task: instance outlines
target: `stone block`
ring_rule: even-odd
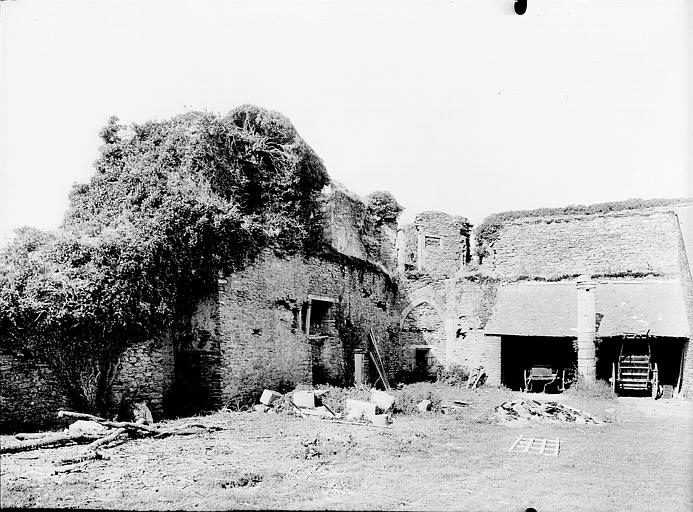
[[[261,404],[257,404],[253,407],[256,412],[260,412],[264,413],[268,411],[269,407],[267,405]]]
[[[345,408],[347,419],[359,419],[363,417],[370,419],[376,415],[376,404],[369,402],[351,399],[347,399]]]
[[[395,398],[387,393],[382,391],[377,390],[373,390],[371,394],[371,399],[370,401],[383,411],[387,411],[391,409],[395,402]]]
[[[78,420],[73,423],[69,425],[68,429],[71,434],[86,434],[99,435],[103,433],[106,429],[106,427],[94,421],[82,420]]]
[[[262,394],[260,399],[260,403],[265,405],[270,406],[277,400],[283,396],[283,395],[275,391],[265,389]]]
[[[431,401],[426,399],[427,400],[423,400],[417,405],[417,409],[419,412],[423,412],[430,411],[432,405]]]
[[[377,414],[372,417],[371,416],[371,420],[374,425],[381,426],[386,426],[390,423],[390,418],[389,414]]]
[[[311,409],[315,408],[315,393],[312,391],[295,391],[292,397],[294,404],[300,408],[307,408]]]

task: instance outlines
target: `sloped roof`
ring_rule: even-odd
[[[576,322],[577,318],[576,291],[575,283],[567,282],[565,283],[519,283],[501,286],[497,292],[495,310],[485,329],[487,334],[502,334],[524,336],[563,336],[577,337]]]
[[[597,334],[602,337],[616,336],[628,333],[644,333],[649,330],[650,336],[667,337],[690,337],[680,285],[678,281],[621,281],[617,282],[597,282],[596,312],[603,315]],[[577,337],[577,294],[574,281],[557,283],[519,283],[502,286],[498,289],[495,310],[485,329],[486,333],[524,336]]]
[[[597,311],[604,314],[598,333],[601,337],[617,336],[626,333],[644,333],[649,331],[650,336],[663,337],[690,337],[681,287],[679,281],[654,281],[645,283],[614,282],[607,285],[597,285]]]

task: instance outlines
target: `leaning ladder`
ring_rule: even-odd
[[[369,349],[369,355],[377,370],[386,391],[391,389],[388,381],[383,363],[378,346],[377,338],[371,326],[370,333],[369,331],[371,344],[374,350]]]

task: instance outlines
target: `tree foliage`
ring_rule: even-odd
[[[219,271],[240,268],[262,249],[291,253],[308,250],[320,236],[318,194],[329,180],[324,164],[283,115],[246,104],[221,117],[205,112],[189,112],[164,121],[150,121],[127,128],[112,117],[100,133],[104,143],[94,165],[96,172],[88,183],[74,186],[62,227],[53,234],[29,228],[21,229],[12,243],[0,253],[0,328],[24,350],[31,350],[54,364],[80,407],[98,409],[118,354],[131,343],[158,335],[189,314],[194,301],[211,290]]]

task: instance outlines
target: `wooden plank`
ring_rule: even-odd
[[[386,376],[385,369],[382,359],[378,346],[377,339],[374,332],[372,327],[369,329],[371,341],[375,350],[375,354],[377,355],[378,363],[375,363],[378,370],[384,386],[386,390],[390,390],[391,388],[388,381]]]
[[[534,438],[527,438],[528,442],[527,444],[522,451],[525,453],[528,453],[530,448],[534,441]]]
[[[318,301],[334,303],[338,302],[335,298],[326,296],[310,294],[308,296],[309,301],[310,300],[318,300]]]
[[[383,371],[379,365],[375,355],[373,351],[371,350],[370,349],[368,353],[373,363],[386,390],[390,389]]]
[[[509,452],[512,452],[514,448],[515,448],[518,443],[523,437],[521,434],[514,442],[511,447],[510,446]]]
[[[545,452],[546,447],[547,443],[547,439],[543,439],[540,448],[540,452],[543,453]]]

